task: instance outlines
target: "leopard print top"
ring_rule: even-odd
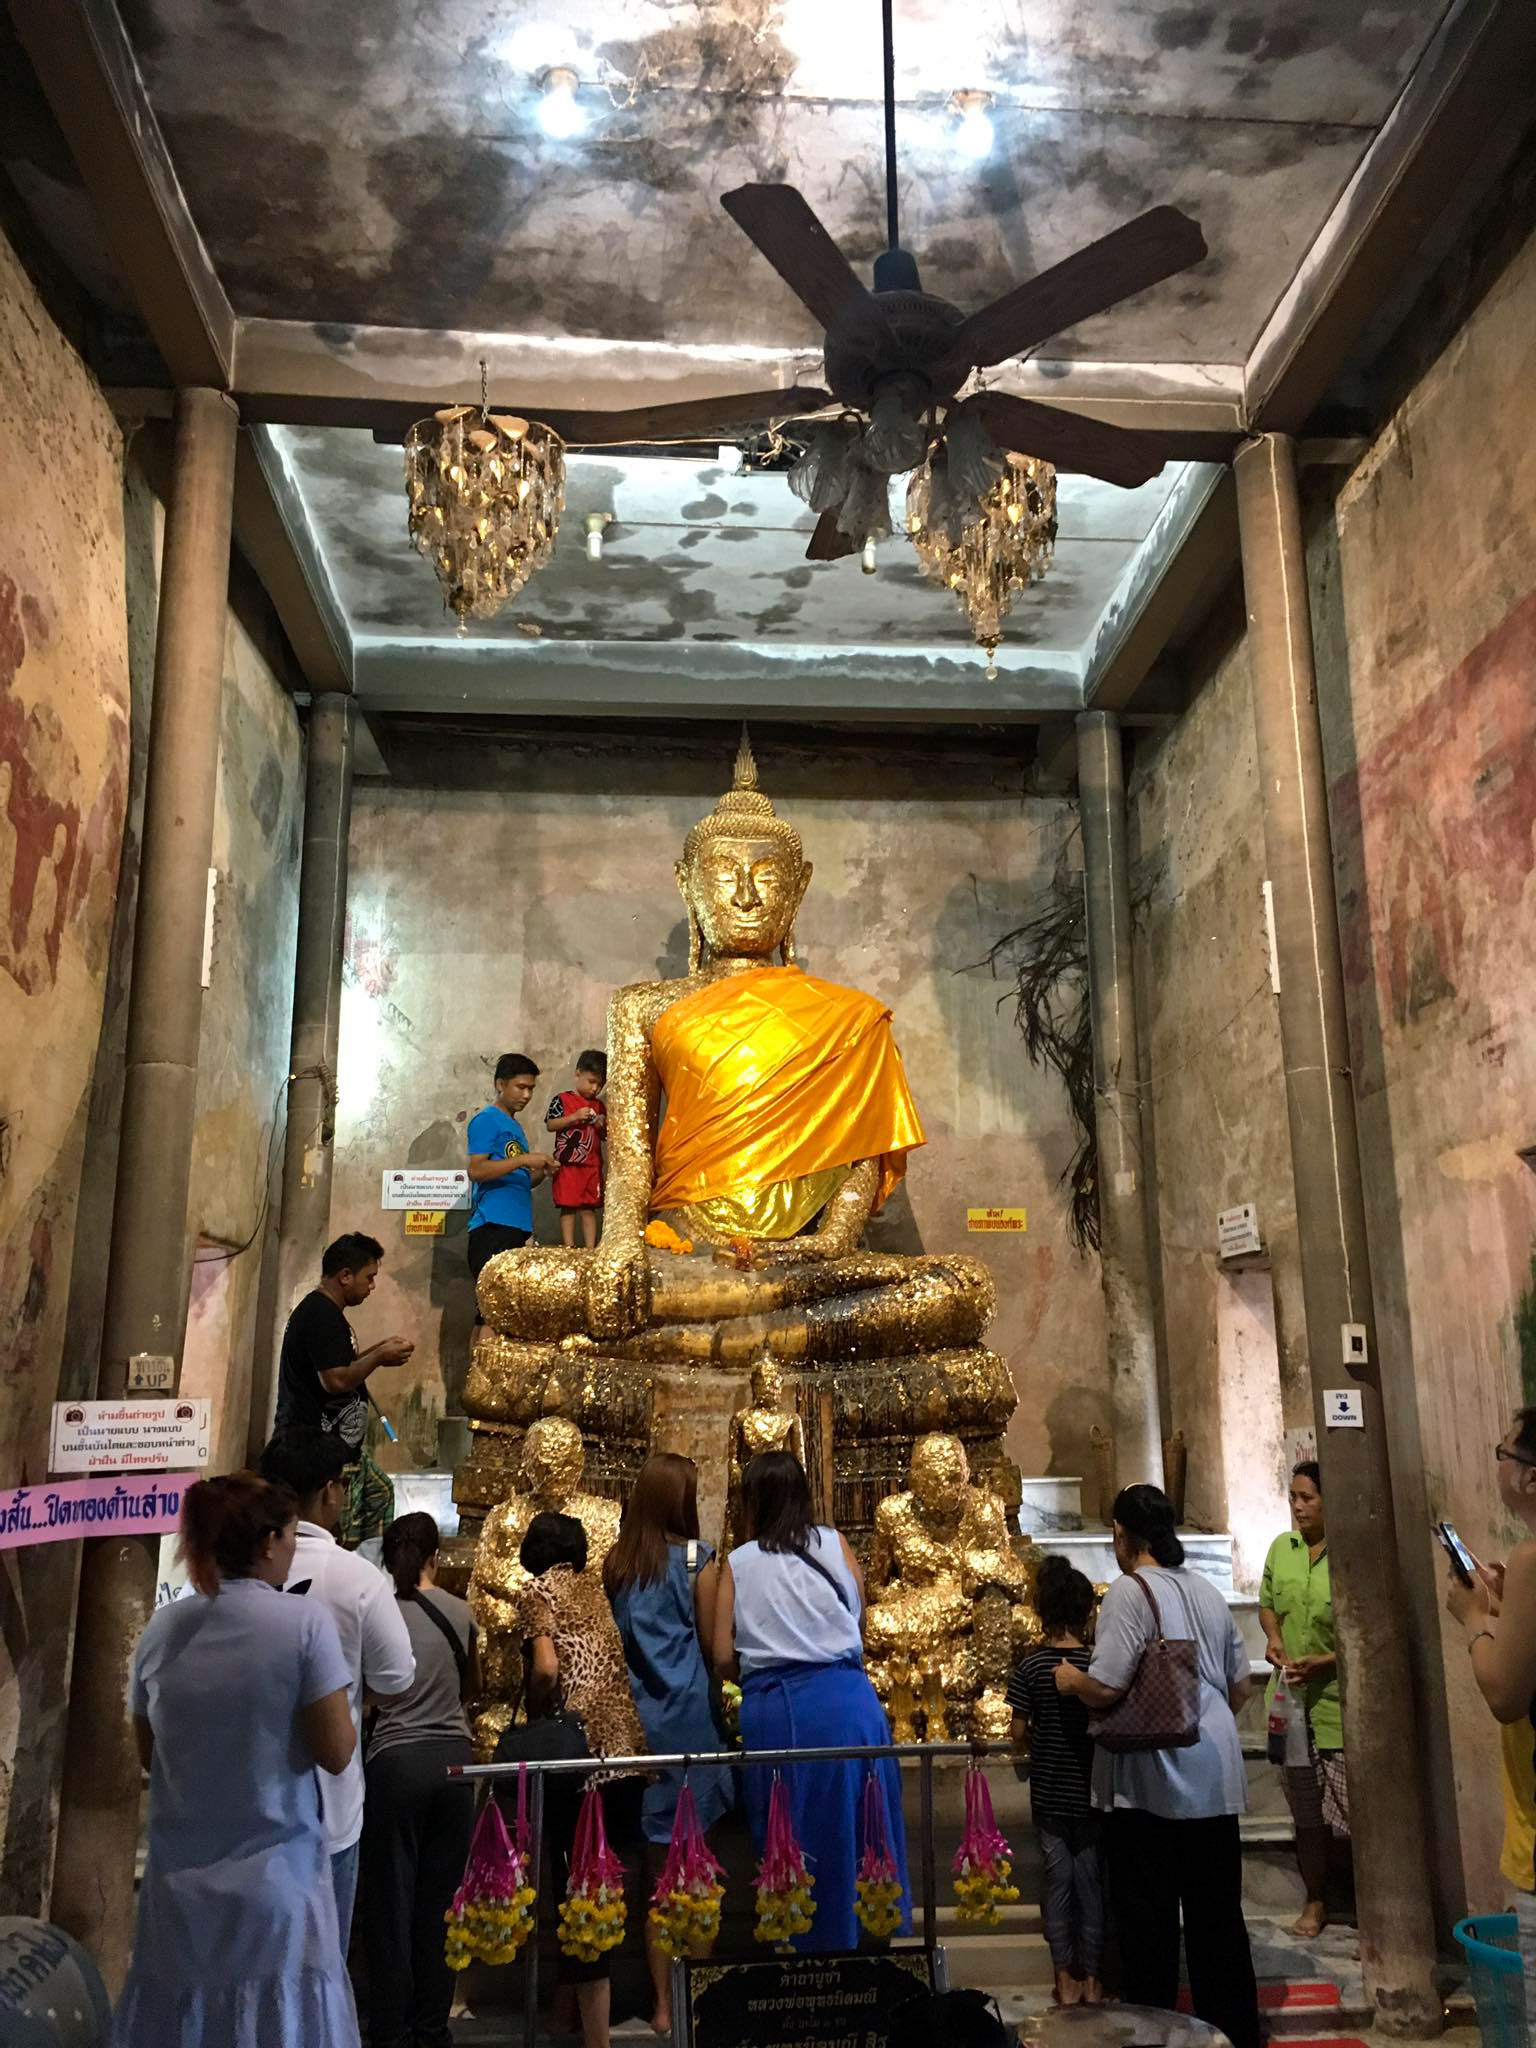
[[[545,1635],[555,1643],[564,1705],[583,1722],[592,1754],[599,1756],[639,1755],[646,1751],[645,1737],[632,1694],[622,1642],[598,1574],[558,1564],[525,1586],[519,1598],[519,1621],[526,1642]]]

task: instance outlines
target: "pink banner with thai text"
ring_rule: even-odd
[[[0,1489],[0,1550],[94,1535],[163,1533],[178,1527],[183,1491],[200,1475],[175,1473],[45,1482],[17,1489]]]

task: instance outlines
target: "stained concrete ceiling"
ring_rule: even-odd
[[[300,410],[254,410],[268,422],[324,418],[330,397],[470,396],[478,357],[490,358],[493,399],[523,409],[616,406],[817,379],[816,324],[720,209],[720,194],[748,180],[796,183],[859,269],[884,244],[879,0],[370,0],[116,0],[127,60],[167,167],[154,198],[234,316],[242,392],[300,394]],[[1405,91],[1486,0],[1248,0],[1238,7],[1165,0],[895,0],[901,238],[920,256],[926,286],[970,309],[1155,204],[1175,203],[1200,220],[1211,252],[1198,267],[1046,342],[1031,363],[1001,366],[999,382],[1123,419],[1177,400],[1188,422],[1204,407],[1240,432],[1248,376],[1339,229],[1368,156],[1432,110],[1433,94],[1404,122]],[[575,454],[558,556],[503,618],[460,642],[444,619],[434,579],[405,537],[399,451],[345,427],[259,427],[261,461],[333,640],[365,703],[458,709],[842,712],[1026,717],[1080,703],[1139,602],[1212,496],[1216,472],[1181,462],[1133,494],[1064,477],[1059,552],[1049,579],[1015,611],[996,684],[988,684],[950,597],[921,583],[903,540],[885,543],[877,574],[802,561],[809,518],[778,475],[734,474],[715,460]],[[0,153],[40,221],[66,243],[78,214],[46,156],[24,140]],[[575,71],[584,131],[556,141],[539,124],[541,81],[552,65]],[[957,91],[988,94],[994,146],[979,162],[960,153],[950,99]],[[613,514],[602,563],[585,559],[582,514]],[[113,0],[67,0],[100,23]]]
[[[662,340],[816,344],[815,324],[719,208],[719,194],[745,181],[798,184],[849,257],[862,266],[884,245],[879,6],[870,0],[372,0],[365,9],[299,0],[124,0],[122,11],[191,209],[237,311],[287,319]],[[1242,8],[1137,0],[897,0],[896,36],[903,237],[921,259],[928,288],[972,308],[1155,203],[1174,202],[1201,219],[1212,254],[1197,270],[1065,335],[1050,353],[1124,361],[1229,362],[1244,358],[1444,11],[1444,0],[1251,0]],[[537,123],[538,77],[555,64],[576,70],[589,127],[573,141],[551,141]],[[992,93],[996,146],[982,164],[960,157],[944,102],[958,89]]]

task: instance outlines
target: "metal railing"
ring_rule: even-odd
[[[937,1941],[937,1864],[934,1828],[934,1764],[941,1761],[1019,1760],[1019,1752],[1007,1744],[949,1742],[900,1745],[896,1744],[594,1757],[450,1766],[449,1777],[470,1781],[513,1780],[525,1769],[529,1777],[530,1870],[536,1891],[541,1881],[545,1778],[555,1776],[730,1768],[779,1766],[823,1762],[870,1762],[889,1758],[918,1765],[922,1886],[922,1941],[930,1949]],[[524,2048],[536,2048],[539,1980],[538,1928],[536,1923],[525,1945]]]

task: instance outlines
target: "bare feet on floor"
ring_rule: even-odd
[[[1064,2007],[1074,2006],[1081,2002],[1083,1994],[1083,1984],[1069,1969],[1058,1968],[1055,1973],[1054,1997],[1057,2004]]]
[[[1291,1929],[1292,1935],[1305,1940],[1315,1939],[1323,1930],[1327,1923],[1326,1907],[1320,1901],[1309,1901]]]
[[[1103,1987],[1097,1978],[1091,1976],[1081,1980],[1081,2002],[1088,2006],[1101,2006],[1105,2001]]]

